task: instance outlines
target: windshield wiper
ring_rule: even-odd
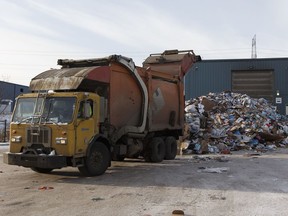
[[[49,124],[50,123],[58,126],[59,125],[58,122],[51,120],[52,119],[48,120],[47,118],[45,118],[45,122],[42,122],[46,124],[46,123]],[[43,116],[43,118],[44,118],[44,117]]]
[[[22,119],[16,124],[18,125],[24,122],[27,122],[30,118],[32,121],[33,117],[34,116],[31,116],[27,117],[23,119]]]

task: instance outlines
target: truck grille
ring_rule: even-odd
[[[51,132],[50,128],[44,128],[37,127],[33,128],[28,128],[27,131],[27,145],[30,146],[33,144],[41,144],[45,146],[46,147],[50,147],[51,145]]]

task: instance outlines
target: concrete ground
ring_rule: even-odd
[[[287,170],[288,158],[288,149],[278,149],[274,151],[261,154],[249,151],[234,152],[230,155],[202,155],[198,156],[192,155],[178,156],[176,160],[159,163],[147,163],[142,160],[126,160],[122,162],[113,162],[112,166],[104,175],[96,177],[81,177],[76,168],[66,168],[54,171],[50,174],[42,174],[36,173],[29,169],[20,167],[3,164],[2,152],[8,151],[8,146],[0,145],[0,203],[1,215],[10,216],[55,215],[70,216],[74,215],[129,216],[170,216],[174,210],[183,210],[186,216],[213,216],[239,216],[287,215],[288,191],[288,174]]]

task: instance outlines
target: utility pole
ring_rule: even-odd
[[[257,58],[256,45],[256,33],[252,39],[252,48],[251,57],[252,59],[256,59]]]

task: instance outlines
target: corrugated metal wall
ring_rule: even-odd
[[[271,93],[273,96],[272,103],[277,106],[280,113],[285,114],[285,108],[288,103],[288,58],[272,58],[268,59],[246,59],[224,60],[205,60],[196,63],[185,77],[185,100],[208,94],[210,92],[221,92],[225,90],[229,90],[232,91],[232,72],[239,71],[255,73],[257,71],[273,71],[273,77],[271,78],[273,83]],[[276,90],[279,90],[280,96],[278,96],[282,98],[282,104],[275,104]]]
[[[4,99],[8,99],[13,101],[12,105],[12,109],[14,107],[15,99],[19,94],[24,93],[30,92],[29,87],[27,86],[10,83],[8,82],[0,81],[0,100]]]

